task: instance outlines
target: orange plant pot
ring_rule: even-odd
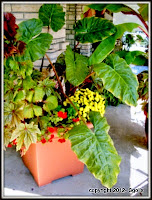
[[[76,155],[72,150],[71,148],[71,144],[69,140],[67,140],[63,143],[58,142],[58,138],[56,134],[55,138],[53,138],[52,142],[47,142],[44,144],[40,142],[35,143],[31,144],[28,150],[24,156],[22,156],[22,160],[25,165],[29,170],[33,176],[38,186],[40,186],[48,184],[52,182],[52,181],[66,176],[79,174],[83,172],[84,167],[83,163],[79,161]],[[88,127],[92,129],[92,124],[88,122]]]

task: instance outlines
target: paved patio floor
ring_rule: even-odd
[[[20,157],[19,152],[15,152],[15,149],[9,148],[5,151],[3,155],[4,161],[2,165],[3,167],[3,184],[2,193],[4,198],[16,197],[27,198],[79,198],[77,197],[86,198],[106,198],[110,197],[119,198],[126,197],[135,198],[133,197],[141,198],[150,196],[149,185],[149,156],[144,129],[144,125],[145,117],[141,110],[141,106],[139,104],[136,108],[121,104],[117,107],[109,106],[107,107],[105,115],[110,126],[109,134],[113,140],[115,147],[122,159],[120,166],[120,172],[118,176],[118,180],[116,185],[109,191],[101,184],[99,180],[95,179],[93,175],[92,175],[85,166],[83,173],[75,176],[69,176],[56,180],[51,183],[44,186],[38,187],[32,176],[29,171],[24,165]],[[91,189],[99,189],[96,193]]]

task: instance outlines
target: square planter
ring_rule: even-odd
[[[22,159],[25,165],[29,170],[33,176],[38,186],[40,186],[48,184],[52,182],[52,181],[66,176],[79,174],[83,172],[84,167],[83,163],[79,161],[76,155],[71,149],[71,144],[69,140],[67,140],[63,143],[58,142],[59,137],[58,139],[56,132],[54,137],[52,141],[53,142],[47,142],[44,144],[40,142],[35,143],[31,144],[28,150],[24,156],[22,156]],[[92,124],[89,123],[87,127],[92,128]]]

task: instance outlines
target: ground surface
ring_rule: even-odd
[[[107,107],[105,115],[110,126],[109,134],[113,140],[115,147],[122,159],[120,166],[120,172],[118,176],[118,181],[116,185],[108,192],[105,187],[103,187],[99,180],[95,179],[93,175],[85,167],[83,173],[73,177],[69,176],[56,180],[49,184],[44,186],[38,187],[28,169],[24,165],[20,157],[19,153],[13,149],[9,149],[4,153],[3,172],[4,170],[3,183],[3,197],[19,197],[23,198],[30,197],[37,198],[60,197],[85,197],[89,196],[89,198],[99,197],[100,198],[110,197],[114,196],[115,198],[124,197],[131,197],[135,196],[142,197],[149,197],[149,186],[148,182],[149,174],[149,157],[146,140],[144,129],[144,125],[145,117],[139,105],[135,108],[120,104],[118,107],[109,106]],[[88,190],[93,188],[99,189],[97,193],[94,193],[93,190]]]

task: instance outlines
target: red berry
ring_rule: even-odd
[[[47,141],[52,142],[52,139],[51,138]]]
[[[54,137],[53,133],[52,135],[51,133],[50,139],[53,139]]]

